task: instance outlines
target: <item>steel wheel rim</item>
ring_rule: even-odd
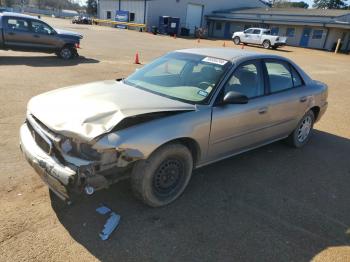
[[[66,59],[70,58],[71,54],[71,51],[68,49],[66,48],[60,51],[62,52],[60,53],[63,58]]]
[[[178,191],[179,188],[181,188],[181,183],[185,175],[185,171],[184,164],[178,159],[167,159],[160,164],[154,175],[153,183],[153,187],[156,194],[161,197],[166,197]]]
[[[269,43],[268,42],[264,42],[264,48],[267,48],[265,49],[269,48]]]
[[[302,121],[299,127],[298,131],[298,135],[297,137],[299,142],[302,143],[306,140],[310,133],[312,128],[312,118],[310,116],[306,116]]]
[[[240,40],[238,38],[234,38],[234,42],[237,46],[239,44]]]

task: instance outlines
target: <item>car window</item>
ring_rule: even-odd
[[[7,22],[8,28],[8,29],[12,30],[21,31],[29,31],[29,25],[27,20],[23,19],[13,18],[9,18]]]
[[[271,31],[269,30],[265,30],[264,34],[267,35],[271,35]]]
[[[53,29],[51,27],[44,23],[39,21],[33,21],[31,22],[32,26],[32,30],[36,33],[41,34],[45,34],[49,35],[53,33]]]
[[[303,81],[300,76],[299,74],[293,66],[291,66],[291,68],[293,80],[294,87],[298,87],[303,85]]]
[[[163,76],[170,75],[179,75],[184,68],[185,64],[186,66],[186,61],[175,59],[171,59],[166,62],[159,65],[148,71],[144,76],[147,77]]]
[[[253,29],[248,29],[244,31],[246,34],[251,34],[253,31]]]
[[[292,75],[290,71],[289,66],[287,63],[280,61],[266,61],[265,63],[268,75],[270,87],[270,92],[273,93],[279,92],[288,89],[293,88],[293,82]]]
[[[259,62],[250,62],[240,66],[236,69],[231,77],[224,87],[225,94],[231,91],[238,92],[245,95],[249,98],[257,97],[264,94],[264,83],[259,64]]]
[[[217,58],[193,54],[177,52],[173,52],[160,58],[140,69],[123,81],[124,83],[154,93],[174,99],[192,103],[206,103],[214,92],[222,76],[231,65],[229,61]]]
[[[256,29],[252,31],[254,32],[251,34],[260,34],[260,30]]]

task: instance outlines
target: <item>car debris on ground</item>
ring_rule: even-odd
[[[96,209],[96,212],[102,215],[106,215],[106,214],[110,213],[110,215],[105,224],[103,229],[99,235],[102,240],[107,240],[115,229],[119,226],[121,216],[114,212],[113,213],[111,209],[103,205]]]

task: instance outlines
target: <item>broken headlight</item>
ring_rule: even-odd
[[[86,143],[82,143],[81,145],[80,143],[80,151],[82,154],[83,155],[90,159],[92,159],[99,160],[101,156],[99,152],[97,150],[93,149],[91,145]]]

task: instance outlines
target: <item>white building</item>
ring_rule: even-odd
[[[184,27],[190,29],[192,33],[195,27],[208,27],[208,25],[205,17],[216,10],[224,10],[236,8],[249,8],[266,7],[266,4],[259,0],[100,0],[98,7],[98,17],[101,19],[110,19],[114,20],[115,15],[117,10],[129,11],[130,13],[129,18],[131,22],[146,24],[149,29],[153,26],[158,26],[159,20],[159,16],[168,16],[180,18],[180,27]]]
[[[233,32],[240,31],[250,27],[259,27],[270,28],[273,34],[284,36],[288,37],[287,43],[293,46],[297,46],[320,49],[333,50],[338,39],[341,39],[341,51],[350,52],[350,10],[313,9],[289,8],[268,8],[263,8],[237,9],[215,11],[206,17],[207,21],[211,22],[209,30],[209,36],[221,38],[231,38]]]

